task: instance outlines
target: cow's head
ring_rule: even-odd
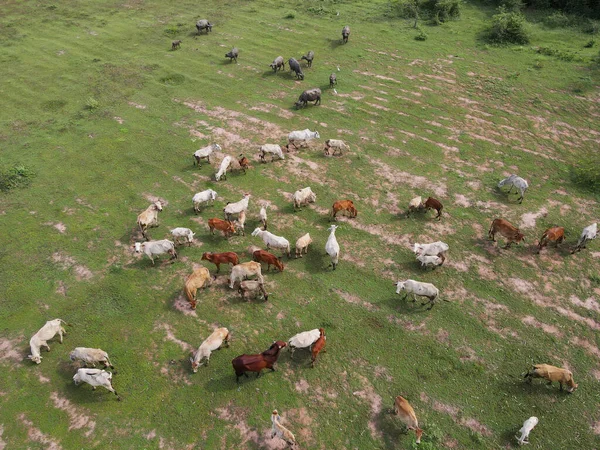
[[[200,361],[195,361],[193,357],[190,357],[190,360],[193,373],[197,373],[198,369],[202,364],[201,365]]]
[[[212,253],[208,252],[206,252],[202,254],[201,260],[209,260],[209,257],[212,256]]]
[[[73,378],[75,385],[79,385],[81,382],[82,381],[79,373],[76,373]]]
[[[29,359],[37,364],[40,364],[41,362],[42,357],[38,355],[34,356],[35,355],[28,355],[28,359]]]
[[[335,230],[339,227],[336,225],[331,225],[328,229],[327,231],[331,232],[335,232]]]
[[[287,346],[287,343],[282,341],[277,341],[273,344],[277,345],[278,348],[281,349]]]
[[[517,230],[515,238],[515,241],[518,243],[522,241],[525,242],[525,238],[524,234]]]
[[[140,242],[136,242],[134,245],[134,250],[136,253],[140,253],[141,251],[141,246],[142,244]]]
[[[423,430],[421,428],[417,428],[415,429],[416,435],[416,443],[419,444],[420,444],[421,436],[422,438]]]
[[[396,284],[396,293],[399,294],[405,287],[405,281],[398,281]]]
[[[318,139],[319,137],[320,139],[320,136],[318,132],[319,131],[315,131],[314,133],[314,137]]]
[[[251,235],[253,236],[257,236],[262,230],[261,229],[257,227],[252,233]]]
[[[156,209],[158,211],[162,211],[163,209],[162,205],[160,201],[156,201],[154,204],[154,209]]]

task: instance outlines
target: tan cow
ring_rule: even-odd
[[[418,421],[416,416],[414,410],[407,400],[401,396],[397,396],[395,399],[394,410],[395,414],[399,416],[400,420],[405,424],[408,430],[415,430],[416,434],[416,443],[420,444],[421,437],[424,431],[418,426]]]
[[[530,384],[533,378],[545,378],[550,386],[555,381],[559,382],[561,392],[563,389],[563,383],[568,385],[567,392],[572,393],[578,386],[578,384],[574,383],[572,372],[566,369],[560,368],[546,364],[537,364],[528,372],[523,376]]]
[[[507,239],[507,243],[504,248],[509,248],[513,242],[519,243],[521,241],[525,241],[524,235],[520,231],[519,229],[515,227],[507,221],[503,219],[495,219],[492,223],[489,230],[488,235],[491,240],[495,242],[495,234],[499,233]]]
[[[192,309],[196,309],[197,301],[197,290],[203,287],[209,286],[212,282],[208,268],[203,267],[195,270],[186,280],[184,290],[189,303]]]

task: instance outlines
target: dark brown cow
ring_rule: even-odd
[[[337,201],[333,204],[332,209],[331,215],[334,220],[337,220],[336,216],[339,211],[345,210],[349,212],[351,217],[357,217],[357,210],[351,200],[343,200],[341,201]]]
[[[271,265],[275,266],[281,273],[285,267],[278,258],[274,255],[264,250],[258,250],[253,253],[253,261],[261,263],[267,263],[267,271],[269,271]]]
[[[545,231],[539,241],[538,246],[538,254],[540,253],[543,247],[547,246],[549,242],[554,242],[555,246],[556,247],[564,241],[564,227],[551,227]]]
[[[243,375],[247,377],[249,376],[245,372],[257,372],[257,379],[260,375],[260,373],[263,369],[268,368],[275,372],[274,366],[278,358],[280,350],[288,344],[282,341],[276,341],[271,345],[269,349],[260,354],[248,355],[244,354],[237,357],[232,360],[232,365],[236,375],[236,382],[239,383],[239,378]]]
[[[249,166],[250,163],[247,157],[246,157],[242,154],[240,154],[239,157],[240,158],[238,161],[240,168],[244,173],[245,175],[247,168],[248,170]]]
[[[325,331],[323,328],[319,328],[320,336],[315,342],[312,346],[311,353],[311,367],[314,368],[314,364],[316,359],[318,355],[321,351],[326,352],[325,347],[326,342]]]
[[[524,235],[515,227],[507,221],[503,219],[495,219],[492,223],[489,230],[488,235],[491,240],[495,242],[495,234],[499,233],[507,239],[507,243],[504,248],[509,248],[513,242],[520,243],[520,241],[525,240]]]
[[[201,260],[206,260],[216,265],[218,274],[220,270],[220,264],[230,264],[235,265],[239,264],[239,259],[238,255],[234,252],[228,252],[218,253],[206,252],[202,254]]]
[[[428,212],[430,209],[434,209],[437,211],[437,215],[435,218],[439,220],[441,220],[442,211],[443,207],[442,203],[438,200],[434,198],[430,197],[429,196],[424,205]]]
[[[232,222],[216,218],[213,218],[208,220],[209,229],[214,236],[214,229],[216,229],[223,232],[225,237],[227,238],[231,235],[235,233],[235,228]]]

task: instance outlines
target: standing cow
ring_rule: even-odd
[[[318,88],[314,88],[312,89],[306,90],[300,95],[299,99],[295,104],[297,109],[301,107],[306,106],[308,101],[315,101],[315,105],[320,104],[321,100],[321,90]]]

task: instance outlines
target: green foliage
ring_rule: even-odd
[[[296,17],[296,13],[297,14],[295,10],[289,10],[284,16],[284,18],[289,19],[294,19]]]
[[[84,109],[91,111],[94,111],[100,107],[100,103],[96,98],[92,97],[88,97],[86,100]]]
[[[600,192],[600,155],[596,154],[591,154],[580,158],[579,157],[576,163],[571,166],[571,175],[573,182],[584,188],[596,193]]]
[[[526,29],[526,20],[523,14],[516,12],[508,12],[503,7],[499,7],[497,14],[492,17],[492,24],[488,30],[487,37],[488,41],[495,44],[527,44],[530,40],[529,35]]]
[[[525,6],[522,0],[502,0],[500,4],[500,6],[504,7],[507,11],[518,12],[520,12],[523,8]]]
[[[595,44],[595,40],[593,39],[589,40],[584,46],[584,48],[592,48]]]
[[[31,169],[23,165],[18,165],[7,169],[0,169],[0,191],[6,192],[16,188],[24,187],[30,184],[32,178],[35,174]]]
[[[414,39],[418,41],[423,41],[427,40],[428,36],[425,32],[425,31],[419,28],[418,29],[418,33],[415,37]]]
[[[432,15],[432,19],[435,24],[440,24],[452,19],[456,19],[460,17],[460,8],[461,0],[431,0],[426,2],[424,6],[426,9],[430,10]]]
[[[582,57],[573,52],[549,47],[541,46],[536,48],[536,53],[548,56],[551,56],[563,61],[582,61]]]
[[[562,28],[570,26],[572,23],[570,17],[565,14],[565,13],[561,11],[557,11],[547,16],[543,19],[543,23],[548,26],[552,28]]]
[[[600,21],[596,20],[589,19],[585,20],[582,27],[582,31],[585,33],[595,35],[599,33],[600,31]]]
[[[160,82],[166,85],[170,86],[174,86],[182,84],[185,80],[185,76],[181,74],[171,74],[158,78]]]

